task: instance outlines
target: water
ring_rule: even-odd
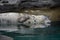
[[[26,34],[21,36],[17,36],[13,38],[16,40],[60,40],[60,30],[59,32],[60,28],[59,27],[55,27],[51,26],[51,28],[43,29],[37,29],[34,34]]]
[[[20,29],[16,31],[9,32],[5,31],[0,31],[1,36],[2,35],[5,35],[11,37],[15,40],[60,40],[60,23],[59,25],[60,21],[58,24],[54,24],[54,23],[49,27],[41,29],[42,28],[36,29],[24,29],[23,32],[20,30],[22,29]]]

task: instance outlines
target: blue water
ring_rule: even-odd
[[[54,28],[48,30],[48,31],[44,29],[44,31],[42,31],[36,34],[30,34],[26,35],[26,34],[22,36],[18,36],[14,37],[14,40],[60,40],[60,28],[52,29]],[[39,33],[40,33],[40,34],[39,35]]]

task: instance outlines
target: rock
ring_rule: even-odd
[[[58,0],[1,0],[0,3],[0,12],[4,12],[15,11],[19,11],[19,9],[21,9],[25,8],[29,9],[33,7],[34,9],[34,7],[37,8],[49,8],[56,7],[60,7],[60,1]]]
[[[0,40],[13,40],[13,38],[3,35],[0,35]]]
[[[12,11],[16,9],[17,11],[18,5],[19,3],[20,5],[20,0],[1,0],[0,3],[0,12],[7,12]]]

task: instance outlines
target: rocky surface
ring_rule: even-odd
[[[19,11],[19,9],[26,8],[28,8],[29,9],[33,7],[38,8],[51,8],[56,7],[60,7],[60,1],[58,0],[1,0],[0,3],[0,12],[4,12],[8,11],[6,12],[13,11]]]
[[[0,35],[0,40],[13,40],[13,38],[3,35]]]

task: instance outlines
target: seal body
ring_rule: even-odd
[[[0,16],[0,30],[7,31],[9,32],[19,30],[17,28],[18,20],[17,22],[19,15],[19,13],[15,13],[9,12],[11,13],[1,13]]]
[[[5,24],[4,23],[6,24],[11,23],[12,24],[16,24],[17,22],[17,18],[18,20],[19,14],[17,13],[4,13],[0,14],[0,23],[3,24],[1,23]]]
[[[47,16],[43,15],[31,15],[27,14],[15,13],[4,13],[0,14],[0,30],[4,30],[5,32],[5,30],[10,31],[15,31],[21,28],[45,28],[49,26],[50,26],[51,21]]]
[[[20,21],[19,19],[20,22],[23,21],[22,23],[25,25],[29,26],[29,28],[44,28],[50,26],[51,21],[47,16],[43,15],[33,15],[25,14],[27,15],[21,14],[25,16],[21,16]],[[25,20],[25,21],[24,22],[24,20]]]

